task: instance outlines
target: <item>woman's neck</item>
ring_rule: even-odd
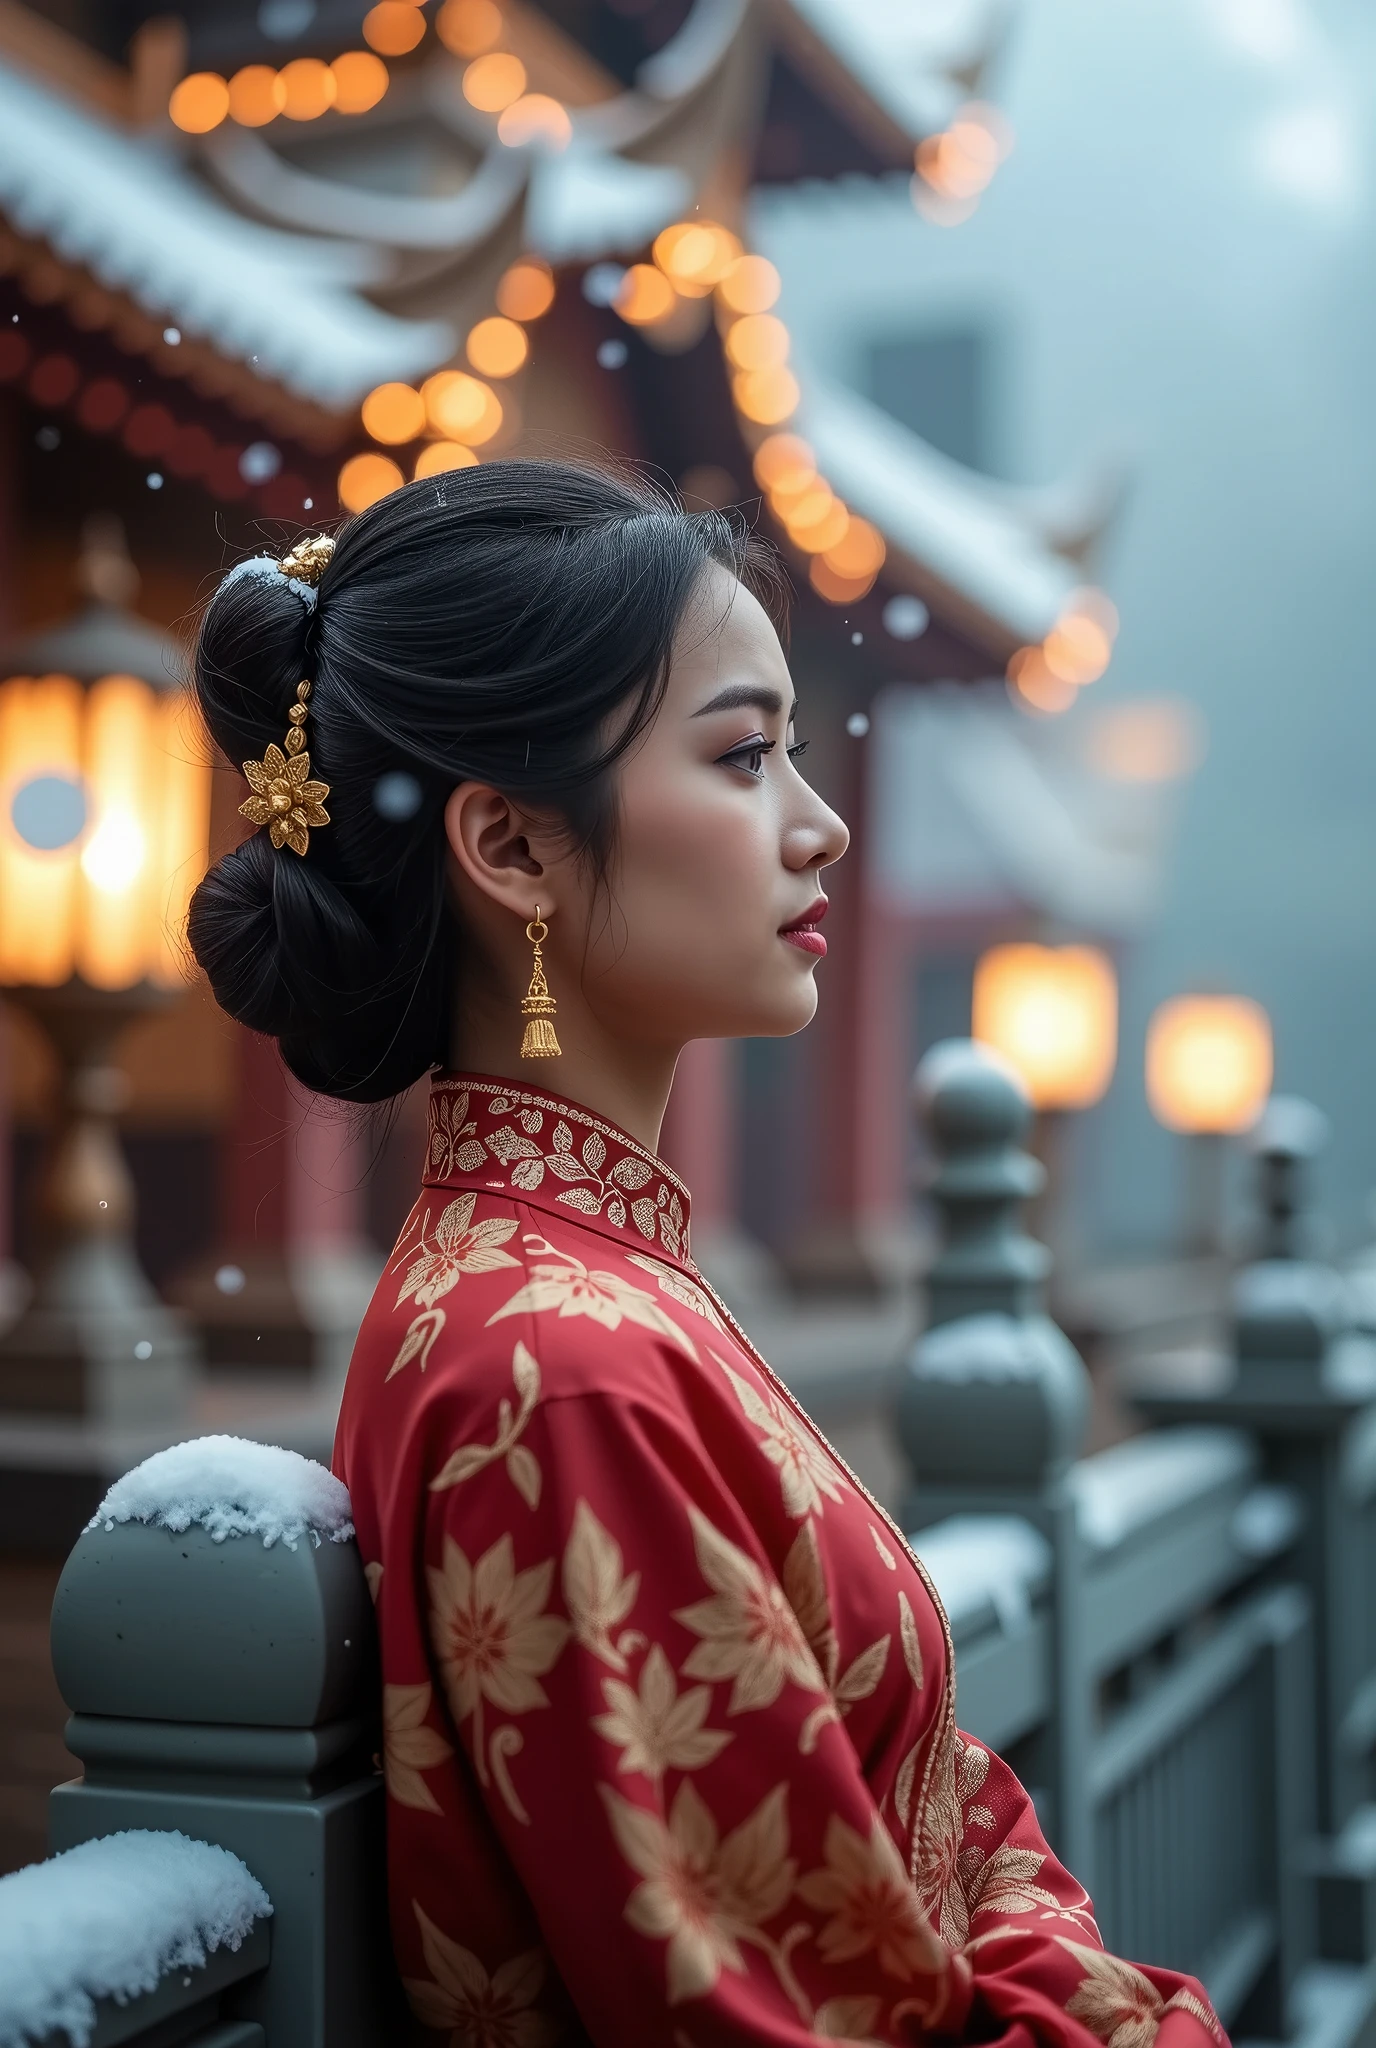
[[[519,1012],[498,1016],[493,1006],[466,991],[466,999],[456,1002],[449,1061],[454,1071],[485,1074],[567,1097],[621,1129],[652,1153],[658,1151],[661,1128],[680,1048],[633,1045],[608,1037],[583,1004],[562,1005],[555,1022],[562,1053],[558,1056],[523,1060],[519,1053],[522,1027]]]

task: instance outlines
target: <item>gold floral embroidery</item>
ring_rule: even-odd
[[[434,1342],[445,1326],[446,1312],[439,1307],[419,1312],[408,1327],[393,1363],[386,1376],[388,1382],[418,1355],[420,1361],[419,1370],[424,1374]]]
[[[797,1891],[810,1905],[830,1914],[819,1935],[819,1950],[826,1963],[846,1962],[874,1950],[881,1970],[906,1983],[920,1976],[937,1976],[945,1970],[946,1954],[915,1899],[896,1848],[881,1821],[876,1816],[867,1840],[834,1814],[828,1821],[824,1843],[825,1866],[803,1877]]]
[[[905,1592],[900,1590],[898,1596],[900,1619],[900,1635],[905,1663],[915,1688],[921,1690],[924,1683],[924,1669],[920,1638],[916,1621],[909,1601]]]
[[[635,1639],[614,1641],[614,1633],[632,1610],[640,1582],[640,1573],[623,1574],[622,1551],[583,1498],[577,1502],[562,1567],[562,1588],[576,1641],[620,1673],[628,1669],[627,1657]]]
[[[919,1820],[914,1879],[921,1904],[945,1940],[958,1949],[969,1935],[969,1905],[965,1886],[983,1860],[983,1851],[962,1849],[965,1826],[964,1807],[975,1799],[989,1772],[989,1753],[958,1738],[949,1722],[941,1737],[941,1751],[931,1778],[929,1794]]]
[[[1083,1906],[1069,1906],[1048,1889],[1033,1882],[1046,1860],[1044,1854],[1003,1844],[986,1857],[977,1847],[965,1851],[962,1860],[970,1916],[993,1911],[1007,1916],[1043,1911],[1093,1926],[1087,1896],[1081,1892]],[[987,1814],[987,1809],[971,1809],[972,1821],[976,1813]],[[979,1824],[993,1825],[991,1815]]]
[[[473,1172],[480,1168],[486,1157],[486,1148],[476,1137],[477,1122],[469,1119],[469,1093],[465,1090],[455,1094],[436,1094],[431,1103],[428,1166],[442,1181],[456,1172]]]
[[[1151,2048],[1166,2011],[1185,2010],[1202,2023],[1217,2040],[1221,2038],[1218,2022],[1210,2009],[1184,1988],[1167,2001],[1142,1973],[1116,1956],[1058,1935],[1055,1939],[1087,1972],[1066,2005],[1067,2014],[1077,2019],[1108,2048]]]
[[[541,1385],[538,1362],[525,1345],[518,1341],[513,1352],[512,1375],[520,1406],[513,1415],[511,1402],[503,1396],[498,1403],[498,1432],[492,1445],[471,1444],[458,1447],[428,1487],[433,1493],[456,1486],[499,1459],[505,1459],[507,1474],[532,1510],[538,1505],[543,1481],[539,1462],[529,1447],[518,1442],[539,1400]]]
[[[876,1550],[881,1560],[887,1569],[891,1571],[897,1571],[897,1563],[893,1553],[883,1540],[872,1522],[868,1526]]]
[[[744,1974],[743,1941],[764,1949],[778,1969],[787,1952],[763,1935],[763,1924],[780,1911],[792,1893],[797,1866],[788,1853],[785,1783],[776,1786],[744,1822],[721,1840],[715,1820],[689,1779],[682,1781],[666,1820],[633,1804],[606,1786],[599,1787],[619,1849],[641,1879],[627,1901],[623,1916],[638,1933],[667,1942],[667,1994],[670,2005],[712,1991],[723,1968]]]
[[[638,1690],[620,1679],[604,1678],[601,1685],[609,1712],[593,1717],[591,1726],[622,1751],[616,1768],[623,1773],[638,1772],[658,1782],[668,1769],[688,1772],[710,1763],[733,1738],[729,1733],[710,1730],[703,1726],[713,1697],[709,1685],[695,1686],[679,1695],[672,1666],[660,1645],[652,1645],[641,1668]]]
[[[828,1592],[814,1528],[810,1520],[803,1525],[784,1562],[782,1585],[824,1678],[830,1697],[809,1715],[798,1736],[801,1753],[812,1754],[823,1726],[840,1720],[855,1703],[875,1693],[886,1666],[891,1637],[886,1635],[861,1652],[838,1678],[839,1647],[832,1619]]]
[[[769,1461],[779,1468],[785,1511],[797,1520],[810,1513],[823,1514],[823,1494],[835,1503],[844,1497],[838,1474],[821,1442],[798,1423],[789,1411],[771,1395],[767,1398],[714,1351],[710,1354],[729,1379],[743,1410],[751,1422],[764,1432],[758,1446]]]
[[[537,1251],[553,1256],[530,1266],[527,1283],[487,1319],[489,1325],[514,1314],[556,1311],[560,1317],[587,1316],[613,1331],[626,1319],[669,1338],[696,1361],[697,1353],[691,1339],[649,1294],[614,1272],[589,1269],[575,1256],[557,1250],[542,1239],[527,1240]]]
[[[516,1956],[499,1966],[491,1976],[473,1953],[443,1934],[413,1899],[413,1907],[420,1929],[424,1958],[434,1981],[406,1980],[404,1988],[411,2007],[423,2026],[449,2033],[449,2048],[551,2048],[561,2030],[550,2017],[534,2009],[546,1972],[545,1956],[538,1948]]]
[[[483,1731],[483,1700],[506,1712],[523,1712],[549,1703],[539,1679],[553,1666],[571,1632],[567,1621],[544,1612],[553,1580],[554,1560],[516,1572],[511,1534],[505,1532],[473,1565],[452,1538],[445,1536],[442,1569],[428,1568],[433,1638],[455,1719],[460,1722],[473,1715],[473,1760],[481,1783],[490,1783]]]
[[[734,1683],[727,1711],[731,1714],[772,1706],[787,1680],[812,1693],[825,1690],[824,1680],[783,1589],[746,1554],[715,1529],[694,1505],[689,1507],[698,1564],[714,1595],[675,1612],[674,1617],[701,1638],[681,1667],[685,1676],[715,1681],[730,1678]]]
[[[518,1259],[498,1249],[518,1228],[516,1219],[490,1217],[471,1222],[477,1194],[469,1190],[446,1205],[435,1230],[435,1248],[424,1247],[430,1212],[422,1222],[421,1249],[405,1275],[396,1305],[400,1306],[412,1297],[420,1306],[430,1308],[456,1285],[461,1275],[520,1265]]]
[[[704,1291],[679,1271],[648,1255],[633,1250],[626,1253],[627,1260],[656,1277],[661,1291],[711,1324],[721,1334],[726,1335],[726,1327],[716,1309]]]
[[[879,2048],[873,2036],[883,2002],[877,1997],[867,1993],[829,1999],[817,2008],[812,2031],[821,2038],[864,2044],[866,2048]]]
[[[384,1771],[388,1793],[401,1805],[439,1814],[443,1811],[421,1774],[453,1756],[451,1746],[426,1722],[433,1695],[429,1682],[415,1685],[386,1684],[383,1689]]]

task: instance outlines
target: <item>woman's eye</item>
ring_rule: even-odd
[[[764,757],[774,750],[775,742],[766,740],[762,735],[756,735],[732,749],[720,758],[720,763],[738,769],[757,778],[762,774]]]

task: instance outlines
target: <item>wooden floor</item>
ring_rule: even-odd
[[[46,1798],[53,1785],[78,1773],[79,1767],[66,1750],[60,1735],[67,1713],[52,1675],[48,1642],[49,1615],[61,1563],[0,1558],[0,1874],[46,1856]]]

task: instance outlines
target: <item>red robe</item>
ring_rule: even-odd
[[[554,1097],[479,1076],[435,1082],[424,1184],[360,1332],[340,1416],[334,1467],[347,1484],[379,1623],[384,1686],[389,1882],[394,1943],[415,2015],[457,2048],[531,2048],[586,2041],[610,2048],[793,2048],[818,2038],[901,2044],[938,2036],[1082,2048],[1207,2048],[1220,2029],[1196,1981],[1105,1955],[1083,1890],[1047,1850],[1028,1797],[1006,1766],[955,1727],[953,1649],[942,1608],[920,1562],[713,1297],[688,1256],[688,1192],[664,1164],[604,1121]]]

